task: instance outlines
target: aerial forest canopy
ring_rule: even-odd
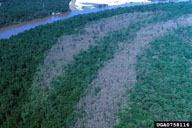
[[[192,49],[191,45],[192,35],[191,26],[186,25],[191,24],[192,2],[184,2],[180,3],[167,3],[129,7],[107,10],[95,13],[75,16],[68,19],[55,22],[51,24],[42,25],[19,34],[8,39],[0,39],[0,128],[63,128],[76,127],[77,119],[88,120],[84,113],[85,109],[77,111],[77,105],[82,98],[87,96],[91,88],[91,97],[100,98],[103,102],[105,97],[96,97],[99,94],[105,92],[104,89],[109,90],[111,85],[115,84],[128,86],[132,84],[132,88],[119,88],[126,91],[123,95],[126,100],[123,106],[120,102],[115,108],[122,110],[118,115],[120,120],[111,121],[118,128],[125,128],[148,127],[153,128],[153,121],[158,120],[180,120],[182,117],[186,121],[191,121],[192,110],[191,100],[192,102],[192,81],[191,77],[192,71],[191,67],[192,53]],[[111,81],[105,80],[97,80],[102,82],[105,86],[94,86],[96,82],[94,81],[101,73],[103,68],[119,56],[120,60],[115,64],[120,67],[109,67],[105,70],[115,70],[119,68],[125,68],[129,70],[121,77],[113,72],[107,72],[99,78],[115,78]],[[61,74],[48,84],[43,80],[49,77],[45,75],[58,75],[56,71],[52,73],[50,69],[57,68],[58,65],[62,65]],[[86,43],[88,44],[87,49],[75,51],[69,64],[62,60],[56,61],[54,59],[67,56],[80,47],[84,48]],[[53,3],[54,1],[45,2],[45,10],[48,14],[53,9],[59,12]],[[133,79],[124,82],[123,78],[128,76],[132,65],[136,68]],[[81,102],[84,107],[95,109],[108,103],[99,102],[96,107],[88,106],[95,102]],[[148,43],[147,49],[144,44],[140,49],[145,49],[147,50],[137,52],[142,53],[136,57],[137,49],[143,42]],[[113,97],[113,93],[109,91],[103,94],[111,96],[113,101],[120,97]],[[134,55],[135,63],[127,63],[127,60]],[[29,15],[31,11],[37,13],[35,9],[25,8]],[[4,3],[14,8],[21,6],[12,6],[9,0]],[[107,119],[110,114],[102,112],[103,116]],[[91,118],[100,112],[93,110],[94,113],[90,117]],[[38,8],[40,4],[35,4],[32,6]],[[86,127],[87,123],[83,123],[82,127]],[[59,1],[57,6],[63,6]],[[163,35],[164,31],[171,33]],[[118,92],[119,87],[113,89]],[[158,29],[155,31],[149,32],[154,29]],[[14,14],[14,9],[10,9]],[[163,29],[162,25],[167,25]],[[91,121],[97,124],[97,121]],[[66,8],[62,8],[64,12]],[[148,32],[148,36],[144,35]],[[156,37],[152,36],[156,33]],[[116,105],[115,102],[111,105]],[[36,3],[43,3],[37,1]],[[113,66],[113,64],[107,66]]]
[[[65,12],[69,11],[69,4],[70,0],[0,0],[0,4],[1,2],[2,4],[0,7],[0,28],[3,27],[13,24],[16,24],[24,21],[28,21],[36,18],[40,18],[45,17],[52,14],[52,12],[56,12],[54,13],[61,12]]]

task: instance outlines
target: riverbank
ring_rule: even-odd
[[[36,27],[40,25],[44,25],[45,24],[54,22],[60,20],[66,19],[80,14],[84,14],[101,11],[109,9],[117,8],[122,7],[135,6],[140,5],[155,4],[159,2],[143,3],[131,3],[119,5],[114,6],[98,5],[94,5],[95,8],[93,8],[92,4],[90,7],[86,8],[79,8],[79,7],[75,5],[76,0],[72,0],[69,4],[69,8],[72,10],[58,15],[51,15],[52,13],[50,15],[52,16],[44,17],[46,18],[41,18],[29,21],[22,22],[18,24],[8,26],[0,29],[0,39],[10,38],[12,36],[25,31]],[[93,9],[88,9],[91,8]],[[2,20],[1,18],[0,21]]]
[[[69,4],[70,0],[56,0],[58,1],[50,0],[43,1],[35,0],[26,0],[28,1],[22,0],[6,0],[8,1],[3,2],[0,7],[0,28],[2,28],[11,25],[20,23],[25,21],[29,21],[34,19],[46,17],[52,15],[52,13],[56,13],[60,12],[63,13],[69,11]]]
[[[66,13],[61,14],[47,17],[33,20],[28,22],[24,22],[19,24],[13,25],[7,26],[9,27],[1,28],[0,31],[0,39],[9,38],[14,35],[18,35],[17,34],[36,27],[40,25],[45,25],[43,24],[51,23],[56,21],[65,19],[78,15],[90,13],[95,12],[111,9],[122,7],[136,6],[139,5],[154,4],[152,3],[135,3],[125,4],[117,6],[107,6],[103,8],[99,8],[87,9],[85,8],[82,10],[75,9],[78,8],[75,5],[75,0],[72,0],[69,5],[69,6],[71,9],[71,11]]]
[[[77,10],[83,10],[85,8],[92,9],[96,6],[92,5],[86,5],[82,6],[78,5],[76,0],[71,0],[69,6],[72,11]]]
[[[106,1],[100,0],[71,0],[70,5],[72,9],[82,10],[84,8],[93,8],[98,5],[98,6],[101,5],[101,6],[103,5],[110,6],[114,6],[126,4],[131,3],[149,3],[152,1],[146,0],[104,0]]]

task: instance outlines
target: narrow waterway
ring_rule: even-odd
[[[122,7],[131,6],[142,5],[158,3],[156,2],[153,2],[149,3],[130,3],[121,5],[113,6],[109,6],[102,8],[85,9],[78,11],[80,10],[76,10],[69,12],[53,16],[50,16],[45,18],[32,20],[33,21],[24,22],[19,24],[13,25],[0,29],[0,39],[10,38],[11,36],[16,35],[19,33],[24,32],[26,30],[28,30],[36,27],[40,25],[45,25],[43,24],[51,23],[55,21],[66,19],[77,15],[90,13],[95,12],[101,11],[109,9]]]

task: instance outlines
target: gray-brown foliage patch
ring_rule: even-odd
[[[91,89],[87,91],[87,96],[81,99],[77,107],[77,113],[81,111],[81,118],[78,118],[75,127],[79,128],[83,127],[90,128],[111,128],[118,123],[118,119],[117,112],[122,111],[125,105],[126,98],[128,98],[125,87],[130,88],[135,85],[136,79],[136,73],[134,65],[137,63],[137,57],[147,46],[148,48],[148,43],[163,36],[166,33],[182,25],[182,26],[191,25],[191,15],[187,18],[183,17],[179,19],[175,20],[171,20],[167,22],[161,22],[156,24],[152,24],[145,27],[141,29],[136,33],[136,37],[133,42],[128,41],[119,43],[120,49],[124,49],[116,52],[113,59],[105,63],[105,66],[101,69],[99,71],[97,78],[93,80],[90,86]],[[95,88],[100,88],[96,95],[94,92]]]
[[[41,86],[47,87],[51,86],[51,82],[55,80],[56,78],[62,74],[63,74],[63,67],[68,64],[73,60],[73,56],[77,55],[80,51],[83,51],[88,49],[90,45],[95,45],[96,38],[97,39],[101,39],[106,36],[111,32],[116,31],[127,28],[128,27],[130,23],[137,21],[143,21],[146,16],[151,17],[152,12],[147,12],[143,13],[131,13],[115,16],[91,23],[85,26],[85,28],[77,34],[64,36],[63,37],[59,39],[58,43],[51,48],[46,55],[44,62],[45,63],[41,66],[40,71],[38,74],[39,80],[38,80]]]

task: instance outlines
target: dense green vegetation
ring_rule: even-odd
[[[97,69],[101,67],[103,62],[102,61],[108,60],[113,55],[113,45],[106,46],[106,44],[116,44],[111,40],[115,39],[106,38],[102,43],[95,47],[89,49],[89,51],[82,53],[76,57],[74,63],[66,68],[67,74],[59,83],[55,83],[56,86],[49,91],[50,95],[44,99],[40,100],[31,105],[28,101],[41,95],[37,94],[35,97],[31,91],[31,87],[32,81],[38,66],[43,62],[43,56],[46,51],[52,47],[52,45],[56,43],[58,38],[64,35],[76,33],[85,25],[89,22],[112,16],[130,12],[161,11],[167,12],[161,17],[156,17],[148,23],[156,22],[176,18],[182,15],[192,13],[191,9],[192,5],[189,1],[186,3],[182,3],[174,4],[174,3],[154,5],[140,6],[128,8],[120,8],[97,13],[78,16],[62,21],[55,22],[55,23],[37,27],[36,29],[32,29],[23,33],[5,40],[0,40],[0,126],[5,128],[10,127],[41,127],[45,126],[50,127],[54,126],[58,127],[62,124],[71,123],[72,111],[75,104],[83,94],[83,89],[94,77],[97,73]],[[119,41],[129,38],[126,34],[124,35],[116,33]],[[74,82],[72,87],[67,86],[64,89],[62,83],[69,83],[68,79]],[[134,30],[136,30],[142,26],[134,24]],[[63,91],[65,92],[69,91],[69,95],[63,96]],[[65,102],[60,99],[70,99]],[[105,53],[104,55],[96,51],[98,51]],[[82,58],[87,58],[87,60],[82,60]],[[59,106],[65,104],[66,107]],[[67,111],[69,113],[62,114]],[[80,86],[80,89],[75,87]],[[78,76],[82,73],[81,77]],[[75,92],[79,92],[76,95]]]
[[[2,4],[0,7],[0,28],[12,24],[16,24],[24,21],[28,21],[36,18],[40,18],[45,17],[52,14],[52,12],[56,12],[54,13],[61,12],[65,12],[69,11],[69,4],[70,0],[3,0],[5,1],[0,1]]]
[[[120,115],[121,119],[121,122],[118,128],[127,128],[131,127],[136,128],[141,126],[147,128],[147,127],[154,128],[154,121],[191,121],[192,117],[192,106],[191,102],[192,98],[192,84],[191,71],[192,63],[191,65],[192,53],[192,47],[191,43],[192,35],[192,31],[191,27],[182,28],[182,27],[170,34],[158,40],[156,40],[150,43],[150,47],[142,53],[142,55],[138,56],[137,73],[137,83],[133,91],[129,91],[130,97],[128,101],[128,108]]]

